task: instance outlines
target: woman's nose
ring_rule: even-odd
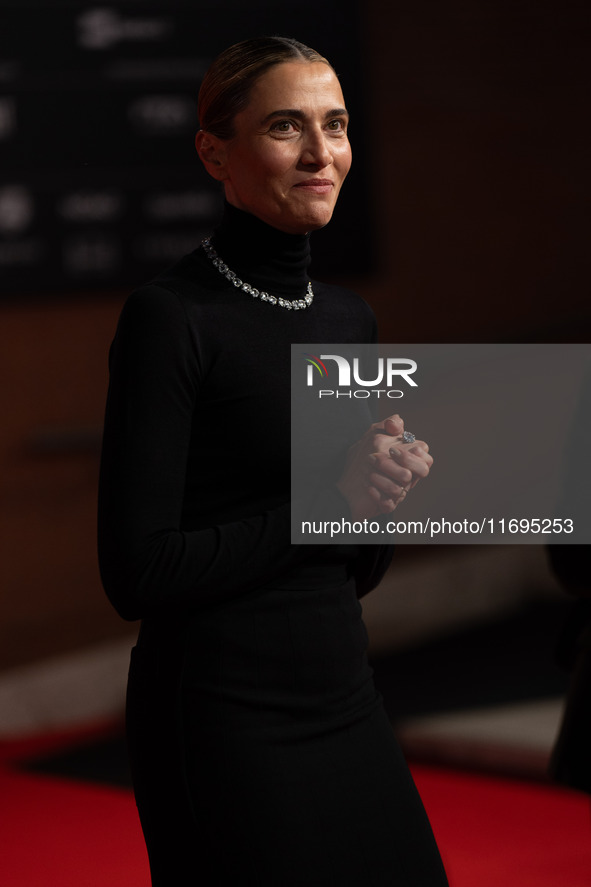
[[[333,161],[333,155],[322,132],[312,131],[307,134],[301,157],[301,161],[308,165],[314,164],[319,168],[323,168],[330,165]]]

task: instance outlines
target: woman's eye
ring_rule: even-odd
[[[294,125],[292,121],[286,120],[278,121],[270,128],[274,131],[282,133],[289,133],[294,131]]]

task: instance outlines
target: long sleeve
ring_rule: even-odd
[[[290,546],[290,503],[244,519],[192,531],[181,529],[185,476],[193,417],[203,373],[197,341],[179,298],[162,287],[155,286],[138,291],[125,304],[110,354],[110,381],[105,421],[99,490],[99,562],[103,584],[111,601],[123,618],[135,619],[160,612],[200,606],[240,594],[269,581],[310,556],[307,546]],[[220,460],[226,456],[220,446]]]

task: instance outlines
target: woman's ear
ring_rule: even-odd
[[[197,152],[208,173],[215,179],[222,182],[226,177],[226,150],[225,142],[216,136],[202,130],[199,130],[196,135],[195,144]]]

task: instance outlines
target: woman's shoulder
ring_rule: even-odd
[[[165,305],[169,302],[178,301],[184,294],[192,293],[201,288],[206,288],[207,282],[199,280],[202,276],[197,249],[179,259],[174,264],[163,270],[149,280],[144,282],[134,289],[128,300],[133,304],[143,301],[147,305],[151,302]]]
[[[132,291],[125,301],[120,315],[115,338],[116,344],[130,353],[135,353],[144,349],[146,355],[157,353],[172,362],[178,360],[197,361],[201,368],[207,364],[209,352],[215,351],[220,334],[218,327],[223,326],[220,309],[220,275],[211,273],[209,266],[202,261],[202,252],[198,249],[182,258],[170,267]]]
[[[137,287],[128,295],[122,307],[117,327],[116,340],[130,344],[146,342],[153,346],[156,342],[173,342],[177,348],[184,341],[190,342],[192,337],[186,304],[187,282],[190,276],[183,270],[184,260],[180,260],[176,265]]]
[[[373,315],[373,311],[365,299],[358,293],[346,287],[339,284],[332,284],[316,281],[312,281],[313,288],[314,292],[322,293],[323,299],[337,303],[342,306],[346,306],[363,314]]]
[[[376,331],[376,318],[373,310],[366,300],[356,292],[340,285],[313,282],[313,289],[318,295],[325,309],[333,315],[335,324],[341,324],[351,332],[355,329],[359,330],[358,341],[375,341]]]
[[[195,250],[182,258],[150,280],[136,287],[127,298],[123,307],[122,318],[132,318],[136,320],[162,322],[186,316],[189,304],[193,308],[208,301],[216,282],[199,261],[199,251]]]
[[[180,287],[176,285],[174,278],[162,275],[136,288],[125,300],[119,318],[110,353],[110,364],[112,368],[116,365],[135,366],[138,371],[152,373],[157,367],[160,374],[165,375],[176,372],[184,374],[188,366],[200,366],[200,348],[194,325],[189,317]]]
[[[123,305],[119,319],[118,328],[119,335],[127,331],[134,335],[151,334],[157,331],[163,332],[168,328],[177,328],[185,323],[185,312],[179,295],[174,289],[158,281],[154,280],[137,287],[126,299]]]

